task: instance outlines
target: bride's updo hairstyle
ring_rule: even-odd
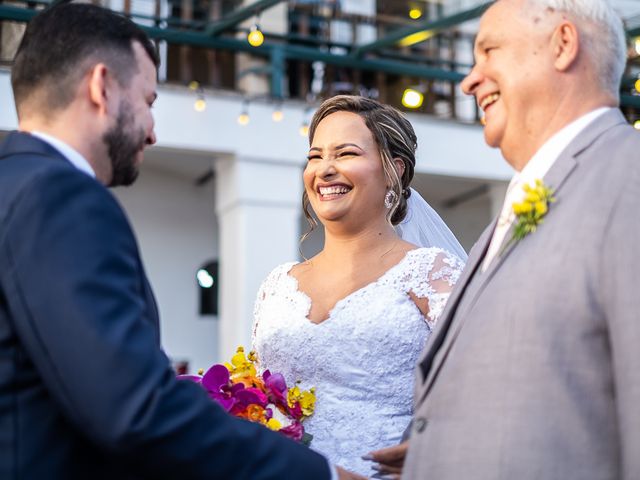
[[[315,132],[320,122],[329,115],[338,112],[349,112],[357,114],[362,118],[377,144],[385,177],[395,194],[394,201],[387,215],[387,220],[393,225],[399,224],[407,214],[407,200],[410,195],[409,186],[414,176],[415,158],[415,153],[417,146],[417,137],[410,122],[396,109],[372,99],[358,96],[344,95],[339,95],[328,99],[323,102],[313,116],[309,128],[309,143],[311,147]],[[312,231],[318,223],[309,212],[310,203],[305,190],[302,198],[303,210]],[[404,165],[404,170],[401,176],[397,172],[394,163],[394,159],[400,159]]]

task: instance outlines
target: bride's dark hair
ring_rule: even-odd
[[[357,114],[364,120],[378,147],[386,180],[388,181],[396,195],[387,217],[391,224],[396,225],[403,220],[407,212],[407,200],[410,194],[409,185],[414,176],[415,160],[415,152],[417,148],[417,137],[411,124],[397,109],[365,97],[346,95],[338,95],[325,100],[314,114],[309,127],[309,144],[311,145],[314,135],[319,123],[328,116],[334,113],[343,111]],[[302,242],[318,224],[309,211],[309,199],[305,190],[302,197],[302,205],[305,216],[310,226],[310,230],[301,238]],[[394,159],[400,159],[404,165],[404,170],[401,176],[397,173],[394,163]]]

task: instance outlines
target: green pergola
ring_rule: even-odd
[[[308,46],[309,44],[318,43],[318,39],[267,35],[265,43],[258,47],[252,47],[245,41],[229,35],[238,29],[239,24],[284,1],[282,0],[259,0],[232,12],[217,21],[198,25],[175,18],[132,15],[133,19],[145,20],[158,26],[139,25],[153,38],[173,44],[194,46],[211,49],[248,53],[268,59],[270,66],[263,70],[271,75],[271,95],[276,98],[283,98],[282,89],[286,60],[297,60],[309,62],[319,61],[331,65],[359,70],[382,72],[428,80],[460,82],[470,67],[444,61],[438,62],[446,67],[434,66],[434,61],[427,61],[399,54],[389,55],[387,49],[394,46],[402,39],[419,32],[427,31],[436,34],[444,30],[479,17],[493,1],[484,2],[470,9],[434,20],[426,20],[407,27],[398,28],[372,42],[354,47],[343,45],[344,54],[331,53],[331,49],[324,49]],[[38,13],[34,8],[0,4],[0,20],[27,22]],[[640,97],[624,93],[621,97],[622,105],[640,109]],[[629,37],[640,36],[640,26],[627,30]],[[29,5],[48,5],[47,1],[29,2]],[[626,85],[632,79],[626,79]]]

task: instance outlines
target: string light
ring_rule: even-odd
[[[199,83],[199,82],[194,80],[194,81],[189,82],[188,87],[190,90],[196,92],[197,97],[194,103],[194,110],[198,112],[202,112],[206,110],[206,101],[204,97],[204,90]]]
[[[636,92],[639,92],[640,94],[640,79],[636,80],[636,81],[634,85]]]
[[[249,114],[244,112],[243,112],[238,116],[237,121],[239,125],[244,126],[248,124],[250,120]]]
[[[301,126],[299,128],[299,134],[304,137],[308,137],[309,133],[309,126],[311,114],[312,107],[308,104],[303,113]]]
[[[206,110],[206,100],[202,97],[198,97],[194,103],[194,109],[198,112],[202,112]]]
[[[282,102],[278,100],[275,107],[271,113],[271,119],[275,122],[281,122],[284,117],[284,113],[282,111]]]
[[[410,18],[415,20],[420,18],[422,15],[422,10],[416,7],[412,7],[409,12],[409,16]]]
[[[248,124],[250,120],[249,112],[248,110],[249,104],[248,100],[244,100],[241,112],[238,117],[237,121],[239,125],[244,126]]]
[[[424,99],[423,93],[416,89],[412,88],[408,88],[404,90],[402,98],[402,105],[407,108],[415,109],[420,107],[423,103]]]
[[[640,130],[640,120],[636,120],[633,125],[636,130]]]
[[[264,36],[257,22],[251,28],[247,36],[247,40],[250,45],[254,47],[258,47],[262,45],[264,41]]]

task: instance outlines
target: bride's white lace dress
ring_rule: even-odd
[[[434,323],[437,319],[463,266],[462,261],[452,254],[437,248],[418,248],[407,253],[405,257],[376,280],[337,302],[326,320],[318,324],[310,322],[307,317],[311,306],[311,299],[298,289],[297,280],[288,273],[296,262],[283,264],[274,269],[261,286],[255,308],[253,349],[257,352],[260,368],[282,373],[289,384],[299,380],[304,388],[316,387],[316,409],[314,415],[305,421],[305,430],[314,436],[311,447],[328,457],[331,462],[364,475],[372,475],[371,464],[359,458],[370,451],[398,443],[412,416],[412,401],[415,364]],[[429,314],[426,320],[409,296],[410,292],[417,297],[429,299]]]

